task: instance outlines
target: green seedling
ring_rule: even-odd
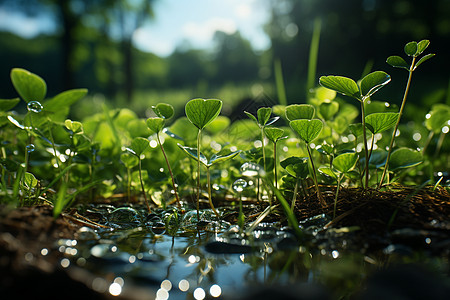
[[[242,198],[242,194],[243,190],[247,187],[247,182],[243,179],[238,179],[233,183],[232,188],[233,190],[238,193],[239,197],[239,207],[238,224],[240,233],[244,232],[243,231],[244,226],[245,222],[245,216],[243,212]]]
[[[139,176],[142,193],[149,213],[151,213],[151,209],[147,198],[142,177],[142,164],[141,162],[144,151],[148,149],[149,147],[149,142],[147,139],[140,137],[136,137],[138,138],[133,139],[129,148],[126,148],[127,151],[133,155],[138,158]]]
[[[221,153],[213,154],[208,160],[203,153],[200,152],[200,156],[198,156],[198,149],[185,146],[178,144],[179,147],[190,157],[197,161],[200,161],[207,169],[207,179],[208,193],[209,203],[211,208],[218,218],[220,217],[219,213],[218,213],[213,204],[212,199],[210,172],[210,167],[221,162],[227,161],[227,160],[231,159],[240,153],[240,151],[233,151],[235,152],[225,151],[222,155]]]
[[[139,164],[139,160],[136,155],[129,153],[131,152],[125,152],[127,153],[122,153],[120,157],[121,162],[125,165],[125,167],[127,170],[127,195],[128,201],[130,201],[131,191],[131,170]]]
[[[280,164],[286,171],[289,175],[295,178],[295,184],[294,191],[291,203],[291,210],[294,211],[298,190],[299,185],[301,181],[306,179],[309,174],[308,165],[308,158],[304,157],[303,158],[297,157],[290,157],[280,162]]]
[[[257,124],[260,129],[261,135],[262,148],[263,158],[263,167],[265,172],[266,170],[266,165],[265,144],[264,142],[265,138],[265,134],[264,129],[265,127],[270,125],[277,121],[280,117],[275,117],[271,119],[270,117],[272,113],[272,108],[266,107],[262,107],[257,110],[257,117],[253,116],[251,113],[247,112],[244,113]]]
[[[319,188],[318,183],[317,177],[313,160],[309,144],[318,137],[323,127],[323,121],[316,119],[308,120],[310,119],[300,119],[298,120],[294,120],[289,123],[291,128],[299,135],[300,139],[304,141],[306,145],[306,147],[311,164],[312,172],[318,198],[321,205],[325,207],[326,203]]]
[[[284,135],[284,130],[279,128],[273,127],[266,127],[264,130],[266,136],[274,145],[274,185],[276,189],[277,187],[277,163],[278,165],[277,158],[277,142],[282,139],[286,138],[288,137]]]
[[[198,129],[197,140],[197,157],[200,157],[200,150],[201,134],[203,129],[217,117],[220,113],[223,104],[221,100],[215,99],[192,99],[186,104],[185,108],[185,112],[187,117],[192,124]],[[197,216],[199,221],[199,211],[200,189],[200,159],[198,159],[197,162]]]
[[[177,190],[177,187],[171,167],[165,151],[160,139],[160,134],[163,130],[165,126],[166,120],[171,118],[174,114],[174,110],[172,105],[163,103],[161,103],[151,107],[154,112],[158,116],[147,119],[146,124],[152,131],[156,133],[157,141],[158,145],[159,145],[162,152],[168,168],[169,173],[171,178],[175,196],[177,204],[180,209],[181,205],[179,197]]]
[[[369,176],[368,168],[369,158],[369,153],[367,145],[366,127],[365,120],[365,111],[364,106],[368,99],[384,86],[390,82],[391,78],[388,74],[382,71],[375,71],[365,76],[361,81],[359,85],[353,80],[349,78],[341,76],[324,76],[320,77],[319,81],[322,86],[334,90],[339,93],[352,97],[360,102],[362,119],[364,147],[365,161],[365,166],[364,170],[365,174],[365,188],[368,188]]]
[[[431,140],[435,134],[439,134],[439,136],[434,155],[436,158],[439,153],[441,148],[444,141],[445,135],[448,133],[450,125],[450,106],[445,104],[434,104],[426,116],[425,125],[429,131],[429,135],[427,139],[426,143],[423,148],[422,152],[424,155],[426,150]]]
[[[398,56],[391,56],[387,58],[387,63],[394,67],[404,69],[408,71],[408,77],[407,82],[402,101],[399,113],[398,119],[394,128],[390,143],[388,150],[388,153],[384,169],[378,186],[379,190],[382,186],[387,172],[389,167],[389,162],[396,134],[404,108],[409,91],[413,73],[417,67],[427,60],[433,57],[436,54],[428,54],[423,56],[416,62],[417,58],[423,53],[430,44],[429,40],[423,40],[418,43],[414,41],[406,44],[404,48],[405,53],[412,58],[411,64],[409,66],[406,62],[402,57]]]

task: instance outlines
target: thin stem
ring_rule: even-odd
[[[276,142],[274,142],[274,185],[276,189],[277,187],[277,155]]]
[[[326,206],[326,203],[320,190],[318,184],[317,175],[316,175],[314,163],[312,157],[311,151],[310,151],[308,143],[307,142],[306,146],[310,160],[313,173],[313,177],[315,184],[316,189],[319,200],[322,206]]]
[[[413,70],[416,58],[417,57],[413,57],[409,72],[407,83],[401,105],[397,122],[393,131],[393,132],[388,150],[386,161],[382,175],[379,183],[378,188],[379,189],[381,188],[388,169],[390,157],[392,150],[396,134],[400,121],[404,108],[409,91],[412,77]]]
[[[438,140],[435,151],[434,156],[436,159],[438,155],[443,144],[444,140],[446,134],[443,132],[441,132],[441,133]]]
[[[149,204],[148,201],[145,190],[142,178],[141,164],[141,160],[139,157],[139,177],[142,191],[145,201],[145,203],[147,207],[149,213],[151,213],[151,209]]]
[[[167,165],[169,173],[171,178],[175,196],[177,202],[178,208],[181,208],[181,205],[179,197],[177,191],[176,185],[171,167],[168,159],[163,146],[160,140],[159,133],[157,133],[157,141],[161,149]]]
[[[333,218],[334,220],[336,215],[336,211],[338,196],[340,188],[340,184],[342,177],[340,176],[338,176],[337,183],[337,188],[335,196],[334,205],[333,214]]]
[[[212,201],[211,183],[210,176],[210,167],[207,167],[207,177],[208,193],[209,203],[211,208],[217,217],[218,218],[220,218],[220,216],[216,209],[215,208]]]
[[[263,170],[266,171],[266,158],[265,153],[264,136],[264,126],[262,126],[261,129],[261,140],[262,144],[263,160]]]
[[[296,184],[295,182],[294,192],[291,204],[291,210],[293,213],[295,206],[295,204],[297,196],[299,183],[300,180],[297,177],[296,180]]]
[[[199,209],[200,191],[200,147],[201,133],[201,129],[199,129],[197,137],[197,200],[196,204],[197,212],[197,219],[199,222],[200,218]]]
[[[364,151],[365,157],[365,167],[363,172],[365,172],[365,183],[364,188],[368,188],[369,174],[368,170],[369,162],[367,143],[366,130],[365,116],[364,101],[365,100],[364,98],[360,101],[361,103],[362,120],[363,132]]]

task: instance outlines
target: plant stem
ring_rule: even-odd
[[[296,182],[295,184],[293,196],[291,204],[291,210],[293,213],[295,206],[296,198],[297,196],[299,183],[299,179],[297,178],[296,177]]]
[[[220,218],[220,216],[216,209],[215,208],[212,201],[211,183],[210,176],[210,167],[207,167],[207,179],[208,191],[209,203],[211,208],[217,217],[218,218]]]
[[[139,157],[139,177],[142,191],[145,201],[145,203],[147,207],[149,213],[151,213],[151,209],[149,204],[148,201],[145,190],[142,178],[141,164],[141,160]]]
[[[337,201],[340,188],[340,184],[342,177],[340,176],[338,176],[337,183],[337,188],[335,196],[334,204],[333,215],[333,219],[335,219],[336,213]]]
[[[161,149],[167,165],[169,173],[171,178],[175,196],[177,202],[178,208],[181,208],[181,205],[177,190],[176,185],[171,167],[168,159],[163,146],[160,140],[159,133],[158,131],[157,136],[157,141]]]
[[[393,131],[393,132],[388,150],[386,161],[382,175],[379,183],[378,188],[379,189],[381,188],[388,169],[390,157],[392,150],[396,134],[400,121],[404,108],[409,91],[412,77],[413,70],[416,58],[414,55],[413,57],[409,71],[409,73],[407,83],[401,105],[397,122]]]
[[[368,188],[369,173],[368,171],[369,161],[367,144],[366,129],[365,117],[364,100],[365,100],[364,97],[361,101],[362,122],[363,130],[363,141],[364,145],[365,163],[365,167],[363,172],[365,172],[365,181],[364,188]]]
[[[326,206],[326,203],[320,190],[318,184],[317,176],[315,170],[314,162],[313,161],[311,152],[309,148],[309,144],[307,142],[306,146],[310,160],[313,173],[313,177],[317,193],[318,198],[320,203],[323,207]]]
[[[263,170],[266,171],[266,159],[265,152],[264,135],[264,126],[262,126],[261,129],[261,139],[262,145],[263,161]]]
[[[276,142],[274,142],[274,185],[276,189],[277,187],[277,155]]]
[[[200,219],[199,208],[200,190],[200,148],[201,130],[202,129],[199,129],[197,137],[197,199],[196,203],[197,215],[197,221],[201,220]]]

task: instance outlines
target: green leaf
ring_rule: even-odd
[[[244,112],[245,114],[259,126],[259,123],[256,117],[250,113],[245,111]]]
[[[353,170],[356,165],[358,159],[358,155],[355,153],[343,153],[334,158],[333,163],[333,167],[337,170],[342,173],[347,173]]]
[[[83,128],[82,123],[77,121],[73,121],[69,119],[65,120],[65,124],[64,122],[66,128],[71,131],[75,134],[79,133],[83,133]]]
[[[24,175],[24,183],[28,189],[30,189],[36,187],[38,183],[38,180],[36,178],[32,173],[26,172]]]
[[[0,99],[0,111],[4,111],[5,112],[10,110],[16,106],[20,101],[20,98],[15,98],[13,99]]]
[[[14,68],[11,72],[10,76],[13,84],[16,90],[25,102],[36,101],[42,101],[45,97],[47,91],[47,87],[45,82],[42,78],[37,75],[30,72],[24,69]]]
[[[361,92],[364,98],[367,98],[371,96],[375,93],[380,89],[391,81],[391,76],[386,73],[382,71],[375,71],[365,76],[361,81]]]
[[[65,91],[57,95],[44,103],[44,111],[48,113],[48,117],[54,122],[64,122],[68,115],[70,106],[81,99],[87,94],[88,90],[86,89],[73,89],[71,90]]]
[[[125,166],[126,168],[130,169],[138,165],[139,161],[137,157],[134,155],[130,153],[122,153],[120,157],[120,159]]]
[[[296,178],[302,178],[302,179],[306,178],[309,174],[308,162],[308,158],[304,157],[301,158],[299,157],[292,156],[280,162],[280,165],[292,176]]]
[[[333,121],[330,125],[338,134],[342,134],[346,131],[349,126],[349,122],[348,118],[343,115],[339,114]]]
[[[301,119],[311,119],[313,118],[315,113],[315,109],[312,105],[308,104],[294,104],[287,106],[285,110],[286,118],[290,121]]]
[[[207,128],[207,131],[213,135],[219,133],[223,131],[229,126],[231,122],[229,118],[225,116],[219,116],[209,124]]]
[[[149,149],[149,142],[146,138],[138,137],[136,138],[134,138],[131,143],[130,149],[133,150],[135,155],[139,157],[148,147]]]
[[[436,55],[434,54],[428,54],[420,58],[418,62],[415,65],[413,69],[414,70],[420,65],[424,62],[433,57],[434,56]]]
[[[184,151],[187,155],[197,161],[198,159],[198,157],[197,152],[198,152],[197,148],[190,147],[184,146],[178,143],[178,147]],[[208,167],[209,167],[208,162],[205,156],[200,151],[200,162],[204,165]]]
[[[260,107],[257,112],[258,122],[261,127],[265,126],[269,120],[272,112],[272,108],[266,107]]]
[[[241,152],[239,149],[238,151],[234,151],[226,154],[220,155],[222,154],[213,154],[209,160],[208,163],[209,167],[210,166],[214,164],[220,163],[233,158]]]
[[[339,103],[335,101],[330,101],[332,102],[322,102],[319,107],[319,111],[322,116],[325,120],[331,120],[336,113],[338,112],[339,108]]]
[[[393,113],[390,112],[386,113],[374,113],[367,116],[365,118],[366,125],[369,130],[374,134],[384,131],[389,129],[395,125],[398,119],[399,115],[399,113]]]
[[[407,43],[404,48],[405,53],[409,56],[416,56],[416,54],[418,50],[418,46],[417,42],[413,41],[408,43]]]
[[[382,149],[376,149],[374,150],[373,150],[369,160],[369,164],[375,167],[375,168],[379,168],[384,166],[387,158],[387,151]]]
[[[386,62],[393,67],[400,68],[402,68],[409,71],[409,66],[403,58],[399,56],[391,56],[387,58]]]
[[[151,117],[146,120],[146,123],[149,129],[156,133],[158,133],[162,131],[165,125],[165,118],[161,117]]]
[[[187,117],[192,124],[201,130],[216,118],[219,114],[221,110],[222,106],[222,101],[215,99],[192,99],[186,104],[185,108],[185,112]]]
[[[407,148],[400,148],[392,152],[389,163],[389,170],[392,171],[402,168],[406,168],[415,166],[419,164],[423,161],[423,158],[421,153],[415,150]]]
[[[166,119],[170,119],[174,114],[174,109],[172,105],[164,103],[160,103],[155,106],[152,106],[152,109],[158,117]]]
[[[265,127],[264,130],[266,136],[271,142],[275,143],[280,139],[282,138],[284,134],[284,130],[279,128],[273,127]]]
[[[429,40],[424,40],[420,41],[417,45],[417,47],[416,56],[417,56],[421,55],[426,49],[429,46],[430,42]]]
[[[318,170],[319,172],[328,176],[331,177],[336,180],[338,179],[338,176],[330,167],[322,166],[318,168]]]
[[[334,90],[342,94],[361,100],[361,93],[358,86],[355,81],[349,78],[341,76],[335,76],[331,75],[329,76],[322,76],[319,78],[319,82],[322,86],[332,90]]]
[[[302,119],[298,120],[294,120],[290,122],[290,127],[299,135],[301,139],[307,143],[309,143],[318,137],[323,127],[323,123],[321,120],[315,119],[311,120]]]
[[[363,128],[362,123],[357,123],[353,124],[350,124],[349,127],[350,132],[356,137],[363,135]]]
[[[437,134],[440,133],[443,127],[446,126],[450,125],[450,106],[445,104],[435,104],[434,106],[433,104],[431,111],[427,114],[425,122],[425,125],[428,130],[432,131]]]

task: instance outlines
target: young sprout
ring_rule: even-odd
[[[171,118],[174,114],[174,110],[172,105],[163,103],[161,103],[151,107],[154,112],[158,116],[147,119],[146,124],[152,131],[156,133],[157,142],[162,152],[167,165],[168,169],[171,179],[177,204],[180,209],[181,206],[179,196],[177,191],[177,187],[171,167],[162,143],[160,139],[160,134],[163,130],[165,125],[166,120]]]
[[[266,127],[264,130],[265,134],[270,141],[274,144],[274,185],[276,189],[277,187],[277,148],[276,146],[278,141],[282,139],[287,138],[287,136],[284,136],[284,130],[279,128],[273,127]]]
[[[186,116],[193,125],[198,128],[197,143],[197,157],[200,157],[200,150],[201,134],[203,129],[210,123],[219,115],[222,108],[222,101],[217,99],[192,99],[186,104],[185,109]],[[200,159],[198,159],[197,162],[197,215],[199,221],[199,211],[200,189]]]
[[[364,170],[365,174],[365,188],[367,188],[369,183],[369,174],[368,170],[369,162],[369,153],[367,145],[366,127],[365,120],[365,110],[364,105],[371,96],[384,86],[390,82],[391,78],[388,74],[382,71],[375,71],[365,76],[361,81],[359,86],[353,79],[341,76],[324,76],[320,77],[319,81],[321,85],[329,89],[334,90],[340,93],[351,97],[359,101],[361,106],[364,147],[365,161],[365,166]]]
[[[378,187],[379,190],[382,187],[384,179],[388,170],[389,166],[389,162],[395,138],[399,124],[404,108],[409,91],[413,72],[415,71],[418,66],[427,60],[433,57],[436,54],[428,54],[420,58],[416,64],[416,59],[423,53],[430,44],[429,40],[423,40],[418,43],[414,41],[406,44],[404,48],[404,51],[407,55],[413,57],[410,66],[406,62],[402,57],[398,56],[391,56],[387,58],[387,63],[394,67],[398,68],[402,68],[408,71],[408,78],[401,105],[398,118],[393,131],[384,168]]]
[[[309,173],[308,166],[308,158],[304,157],[303,158],[297,157],[292,156],[280,162],[280,164],[286,171],[290,175],[296,179],[295,184],[293,196],[291,203],[291,210],[294,210],[300,181],[306,179]]]

